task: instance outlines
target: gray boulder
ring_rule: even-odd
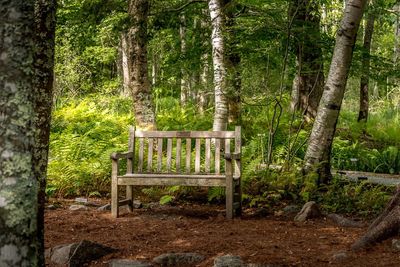
[[[199,254],[195,253],[167,253],[156,257],[153,260],[154,263],[158,264],[163,267],[187,266],[190,265],[198,263],[204,260],[206,258],[205,257]]]
[[[122,259],[114,259],[109,262],[109,266],[112,267],[152,267],[152,265],[150,263],[142,262],[136,260]]]
[[[110,211],[111,209],[111,204],[107,204],[102,206],[96,209],[99,211]]]
[[[57,264],[64,265],[71,267],[78,267],[111,253],[115,252],[116,250],[112,248],[86,240],[82,240],[81,242],[57,246],[51,249],[47,254],[52,262]]]
[[[223,255],[225,256],[220,256],[215,258],[214,263],[214,267],[245,267],[246,265],[239,256],[229,255]]]
[[[300,212],[295,216],[294,220],[299,222],[303,222],[309,219],[321,217],[321,213],[318,206],[314,201],[310,201],[310,202],[305,203]]]
[[[81,211],[88,210],[88,207],[84,205],[71,205],[69,208],[69,210],[74,211]]]
[[[355,227],[359,228],[364,226],[365,225],[361,222],[351,220],[344,217],[340,215],[336,214],[330,214],[326,217],[338,225],[342,227]]]

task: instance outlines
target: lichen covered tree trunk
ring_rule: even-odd
[[[35,176],[39,182],[38,207],[38,238],[40,245],[39,254],[39,266],[44,266],[44,211],[48,156],[49,146],[50,126],[53,93],[54,71],[54,65],[56,10],[56,0],[36,0],[35,5],[35,45],[34,66],[35,70],[34,87],[34,97],[35,125],[36,129],[35,134],[35,147],[33,155],[33,161]]]
[[[212,26],[212,34],[211,38],[212,48],[212,53],[214,76],[215,111],[214,115],[213,130],[216,131],[226,130],[228,122],[228,103],[226,95],[226,87],[227,83],[226,79],[225,52],[225,44],[223,35],[224,23],[224,17],[223,13],[221,0],[209,0],[209,9]]]
[[[132,93],[135,119],[138,127],[142,129],[156,129],[154,106],[152,99],[151,88],[148,76],[147,61],[147,24],[149,8],[149,4],[148,0],[130,0],[129,3],[128,11],[131,21],[131,26],[127,33],[128,47],[128,63],[130,75],[129,86]]]
[[[339,29],[337,33],[336,42],[329,73],[324,89],[310,137],[305,157],[304,169],[307,174],[307,172],[316,171],[319,175],[319,183],[328,183],[331,178],[330,165],[330,159],[331,149],[336,128],[336,125],[341,107],[345,89],[353,54],[353,50],[356,38],[356,34],[360,23],[367,0],[349,0],[346,6],[345,13]]]
[[[290,9],[290,13],[293,18],[293,24],[292,33],[296,50],[297,66],[297,72],[293,83],[292,108],[301,111],[306,121],[312,121],[316,116],[318,107],[322,94],[324,85],[323,58],[321,45],[320,22],[320,16],[318,13],[319,6],[317,2],[312,0],[293,0]]]
[[[130,83],[130,74],[128,62],[128,43],[126,33],[122,33],[121,35],[120,46],[120,54],[121,58],[120,62],[121,66],[122,84],[123,86],[121,94],[122,95],[128,98],[131,94],[129,87]]]
[[[364,40],[363,44],[361,73],[360,86],[360,105],[359,110],[358,121],[367,121],[368,117],[369,103],[369,87],[370,61],[371,43],[373,34],[375,17],[371,10],[368,16],[367,21],[364,32]]]
[[[34,1],[30,0],[0,1],[0,232],[0,266],[9,267],[22,266],[29,267],[38,265],[37,218],[37,204],[38,182],[35,177],[33,166],[33,156],[35,131],[34,126],[34,107],[33,102],[34,92],[32,84],[34,71],[33,67],[34,17]]]

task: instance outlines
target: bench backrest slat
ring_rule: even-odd
[[[235,131],[155,131],[136,131],[133,127],[130,134],[129,147],[129,151],[134,152],[134,158],[128,164],[127,173],[137,172],[140,173],[151,173],[202,174],[219,174],[227,167],[221,164],[223,153],[231,153],[233,150],[236,154],[241,152],[240,127],[236,127]],[[235,162],[234,169],[234,173],[240,174],[240,164]]]

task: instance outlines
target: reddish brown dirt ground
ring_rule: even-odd
[[[400,253],[392,251],[391,239],[370,249],[359,253],[349,253],[350,257],[342,262],[331,262],[332,255],[341,251],[345,251],[366,229],[338,227],[325,219],[320,219],[303,223],[294,222],[292,217],[279,217],[271,215],[264,217],[255,217],[249,210],[245,210],[242,218],[229,221],[223,218],[224,206],[189,204],[191,205],[157,207],[149,209],[139,209],[129,214],[122,208],[122,216],[117,219],[113,219],[108,211],[97,211],[95,207],[85,211],[68,211],[68,205],[64,204],[61,208],[54,210],[47,210],[45,218],[46,222],[45,233],[46,249],[57,245],[76,242],[85,239],[116,248],[119,251],[95,261],[88,266],[108,266],[108,260],[115,258],[126,258],[150,261],[154,257],[166,252],[196,252],[206,256],[206,260],[196,266],[204,267],[213,266],[213,261],[216,256],[228,254],[239,255],[246,263],[257,263],[272,264],[281,266],[400,266]]]

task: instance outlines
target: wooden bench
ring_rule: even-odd
[[[226,195],[226,218],[232,219],[234,214],[241,215],[241,189],[240,185],[241,171],[241,126],[236,126],[234,131],[139,131],[132,127],[129,134],[128,153],[111,153],[112,165],[112,177],[111,204],[112,216],[116,218],[119,216],[119,207],[128,205],[128,209],[132,212],[133,196],[133,186],[171,186],[175,185],[190,186],[204,186],[208,187],[217,186],[225,187]],[[119,164],[119,159],[126,159],[126,174],[120,174]],[[119,186],[126,186],[126,199],[119,201]]]

